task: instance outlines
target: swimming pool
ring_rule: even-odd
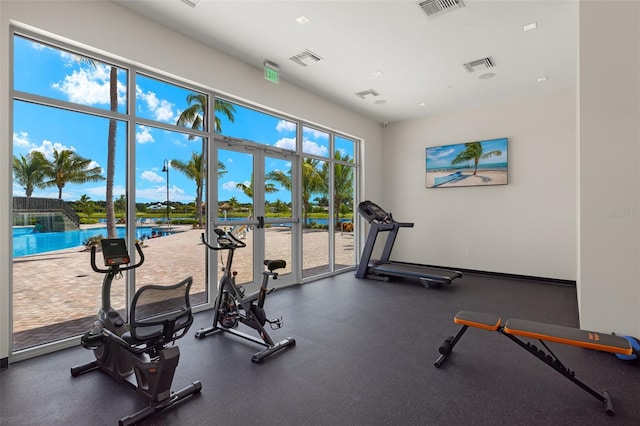
[[[89,238],[99,235],[107,236],[107,231],[106,227],[83,229],[61,232],[33,233],[33,227],[13,227],[13,258],[77,247],[82,247]],[[150,237],[154,227],[138,227],[136,230],[136,238],[139,239]],[[126,231],[126,227],[117,227],[117,237],[124,238]],[[167,232],[160,232],[160,235],[167,235]]]

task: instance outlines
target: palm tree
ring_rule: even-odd
[[[482,159],[486,159],[495,156],[499,156],[503,153],[499,150],[492,151],[484,154],[481,142],[471,142],[469,143],[465,143],[465,150],[461,152],[452,160],[451,164],[454,165],[464,163],[473,159],[474,163],[474,170],[473,175],[476,175],[479,161]]]
[[[43,188],[45,177],[44,170],[47,161],[43,154],[39,151],[33,151],[25,157],[21,154],[19,158],[14,155],[13,162],[13,171],[14,179],[18,184],[24,188],[26,196],[30,198],[35,188]]]
[[[115,209],[113,192],[115,173],[116,144],[117,122],[115,119],[110,119],[108,129],[107,162],[106,193],[105,195],[106,201],[105,209],[107,225],[107,230],[108,238],[115,238],[116,234]],[[117,112],[118,103],[117,88],[117,68],[111,65],[110,70],[109,90],[110,96],[110,111]]]
[[[107,169],[105,200],[105,208],[107,232],[109,238],[115,238],[117,234],[116,230],[115,211],[113,192],[115,173],[116,143],[117,129],[117,121],[114,119],[110,119],[108,129],[107,158]],[[117,80],[118,68],[112,65],[110,68],[109,90],[110,100],[110,111],[117,112],[118,104],[118,95]],[[81,63],[85,63],[92,67],[97,67],[98,63],[93,59],[84,56],[74,55],[77,62]]]
[[[249,185],[247,185],[244,183],[237,183],[235,188],[242,190],[245,195],[253,200],[254,188],[254,176],[252,172]],[[267,182],[265,185],[265,193],[274,193],[278,191],[278,190],[275,184]]]
[[[87,218],[88,219],[94,211],[95,207],[95,205],[93,201],[91,201],[90,197],[85,194],[84,193],[76,203],[75,203],[78,209],[79,210],[84,213]]]
[[[126,213],[126,198],[124,194],[121,194],[118,198],[118,199],[114,201],[114,210],[117,214],[117,212],[121,212]]]
[[[319,168],[321,161],[316,159],[309,158],[305,158],[302,165],[302,179],[303,177],[302,190],[303,216],[303,223],[306,227],[309,212],[311,211],[311,205],[310,201],[313,194],[327,194],[327,185],[322,173],[321,168]]]
[[[182,112],[177,121],[177,126],[187,127],[198,130],[203,130],[206,121],[207,105],[207,96],[199,93],[189,93],[186,98],[189,107]],[[199,227],[203,227],[201,209],[204,180],[206,173],[206,164],[203,160],[206,150],[205,138],[202,138],[202,146],[200,164],[200,170],[198,174],[194,175],[194,178],[199,179],[196,183],[196,187],[201,189],[197,192],[196,201]],[[232,104],[228,102],[219,100],[215,100],[214,106],[215,111],[223,114],[228,118],[230,122],[234,122],[234,116],[235,110]],[[215,114],[215,133],[221,133],[221,124],[219,116]],[[218,164],[218,176],[221,177],[221,169],[226,173],[226,169],[220,161]],[[195,135],[189,135],[187,139],[191,140],[195,139]]]
[[[91,160],[85,158],[68,149],[58,151],[54,148],[53,155],[53,161],[47,162],[44,166],[44,175],[51,179],[43,183],[44,187],[55,186],[58,188],[58,199],[62,199],[62,191],[67,183],[74,183],[81,184],[100,181],[105,179],[101,174],[102,169],[98,166],[90,168]]]
[[[334,190],[333,203],[334,215],[337,227],[340,223],[340,207],[348,200],[353,199],[353,167],[339,163],[334,163],[334,173],[333,192]],[[329,162],[324,162],[322,171],[327,187],[330,188],[329,181]],[[348,154],[342,156],[339,150],[334,153],[334,159],[344,162],[353,162]]]
[[[204,180],[204,176],[201,175],[202,169],[202,154],[198,154],[197,152],[192,152],[191,159],[187,162],[175,159],[169,162],[172,167],[180,172],[190,179],[194,180],[196,183],[196,215],[198,222],[198,226],[202,228],[203,224],[201,203],[202,197],[202,184]]]
[[[318,168],[320,160],[309,158],[305,158],[302,165],[302,193],[303,215],[303,226],[306,226],[309,213],[311,209],[310,199],[313,194],[323,194],[327,192],[327,186],[322,171]],[[291,190],[292,186],[291,170],[286,173],[279,170],[274,170],[266,174],[266,179],[279,183],[286,189]]]

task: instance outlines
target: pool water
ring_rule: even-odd
[[[75,230],[61,232],[33,233],[33,227],[19,227],[13,229],[13,258],[77,247],[83,247],[85,242],[90,238],[100,235],[107,236],[107,231],[106,227]],[[136,230],[136,239],[150,238],[154,227],[138,227]],[[117,237],[125,239],[126,227],[117,227]],[[167,235],[167,232],[160,231],[159,235]]]

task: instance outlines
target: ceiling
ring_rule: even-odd
[[[119,4],[141,15],[258,68],[267,60],[279,66],[280,78],[382,123],[387,123],[474,108],[519,98],[527,98],[575,88],[577,73],[578,2],[566,0],[463,0],[464,7],[455,6],[429,17],[416,0],[374,1],[329,1],[163,0],[114,0]],[[493,67],[475,66],[470,73],[462,64],[485,58],[492,59]],[[306,51],[322,59],[318,62],[307,56],[302,59],[303,66],[289,59]],[[305,24],[297,23],[296,18],[305,15],[310,21]],[[537,23],[537,29],[524,31],[523,26]],[[461,0],[434,0],[451,4]],[[188,1],[197,2],[194,8]],[[367,91],[362,97],[355,94]]]

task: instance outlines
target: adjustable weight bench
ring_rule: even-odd
[[[454,317],[454,323],[462,325],[462,327],[455,337],[450,335],[439,348],[440,355],[434,364],[437,368],[441,367],[451,353],[454,347],[468,328],[473,327],[491,331],[496,331],[510,339],[603,403],[607,414],[613,416],[614,412],[612,401],[609,393],[606,389],[599,393],[575,377],[575,373],[564,366],[543,341],[548,341],[618,354],[629,355],[633,354],[633,349],[629,341],[622,337],[540,322],[516,319],[509,319],[503,325],[500,317],[492,314],[462,311]],[[539,348],[529,342],[522,341],[518,336],[526,338],[539,340],[544,349]]]

